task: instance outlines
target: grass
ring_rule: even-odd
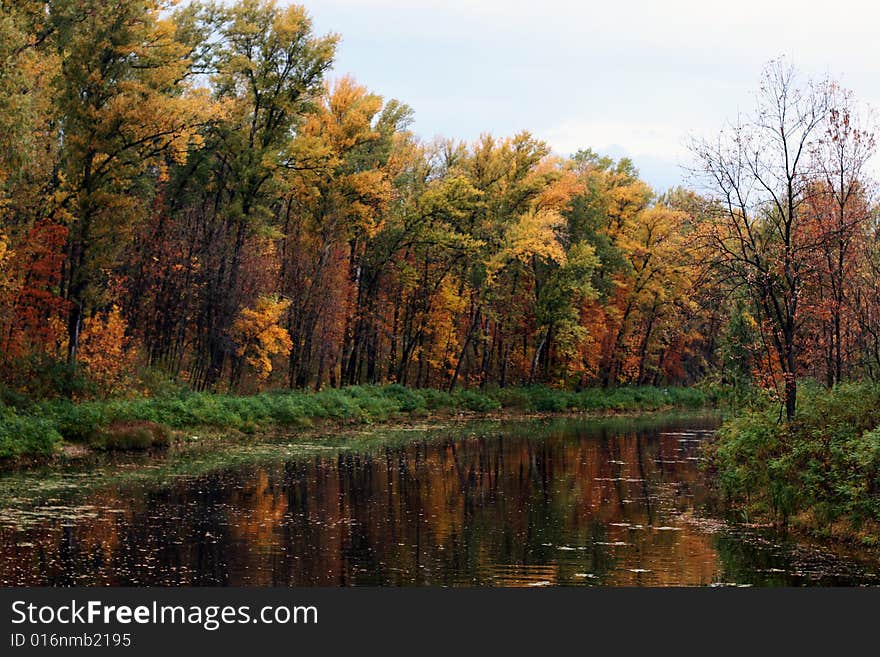
[[[49,455],[64,441],[106,449],[128,449],[167,445],[167,430],[183,430],[203,427],[254,433],[278,427],[309,427],[318,422],[369,424],[406,416],[429,416],[436,413],[546,412],[553,413],[582,412],[586,413],[649,412],[672,408],[701,408],[717,401],[717,394],[694,388],[628,387],[602,390],[564,391],[538,386],[477,391],[463,389],[450,393],[433,389],[414,389],[395,384],[382,386],[355,386],[312,393],[284,390],[243,397],[219,394],[187,392],[153,398],[121,399],[75,403],[60,400],[42,401],[17,410],[0,406],[0,459]]]
[[[877,543],[880,539],[880,386],[868,383],[847,383],[830,390],[811,384],[801,385],[796,418],[789,424],[780,421],[778,407],[769,403],[740,413],[724,423],[710,451],[709,462],[731,507],[759,519],[772,520],[781,525],[792,524],[819,534],[859,540],[864,543]]]

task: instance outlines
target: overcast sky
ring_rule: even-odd
[[[880,107],[880,11],[871,4],[838,0],[813,7],[807,2],[740,0],[734,3],[676,0],[604,0],[600,2],[563,0],[301,0],[313,17],[317,31],[341,34],[335,75],[350,74],[377,93],[406,102],[415,109],[415,132],[427,140],[438,135],[473,140],[485,131],[501,137],[525,129],[545,140],[561,155],[588,147],[608,155],[632,157],[646,181],[661,189],[680,183],[688,154],[684,145],[688,135],[710,135],[738,112],[752,107],[763,63],[784,53],[808,76],[832,75],[854,91],[858,100]]]

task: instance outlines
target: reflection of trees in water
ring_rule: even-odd
[[[698,533],[634,530],[658,523],[657,487],[673,482],[692,487],[698,475],[694,463],[683,460],[675,437],[658,437],[656,429],[589,429],[589,424],[553,423],[542,433],[537,422],[510,432],[487,431],[473,437],[418,441],[359,453],[345,451],[281,463],[253,465],[183,481],[147,495],[121,486],[94,495],[97,506],[122,508],[123,512],[77,521],[65,529],[51,522],[23,532],[0,531],[4,557],[0,565],[0,580],[12,582],[74,583],[75,574],[85,577],[78,583],[248,584],[255,585],[439,584],[443,585],[562,581],[584,583],[574,575],[589,574],[637,584],[625,568],[653,561],[663,567],[649,576],[652,583],[710,582],[714,576],[716,557],[709,538]],[[5,557],[7,546],[15,547],[12,558]]]

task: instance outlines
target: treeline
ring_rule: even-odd
[[[473,144],[441,139],[425,143],[410,131],[412,109],[331,72],[337,36],[316,34],[304,9],[264,0],[185,4],[173,10],[158,0],[0,0],[0,371],[5,388],[31,397],[106,395],[172,378],[198,390],[252,390],[263,387],[318,388],[381,382],[443,388],[543,383],[569,387],[691,383],[710,376],[727,383],[756,380],[780,391],[801,375],[829,381],[880,374],[880,300],[874,280],[879,258],[875,205],[862,169],[874,139],[855,122],[848,95],[830,85],[793,128],[803,139],[733,139],[734,148],[695,146],[712,186],[703,196],[681,189],[657,195],[628,160],[614,161],[586,150],[564,159],[526,132],[503,139],[486,135]]]
[[[39,396],[79,372],[107,393],[131,384],[131,376],[146,366],[201,389],[234,389],[268,385],[301,388],[379,382],[438,387],[540,383],[594,384],[684,382],[702,377],[712,350],[710,316],[701,305],[699,265],[686,247],[695,228],[689,192],[657,197],[627,160],[615,162],[586,151],[564,160],[527,133],[464,144],[450,139],[424,143],[409,131],[411,108],[371,92],[348,77],[329,79],[337,37],[316,35],[303,8],[256,0],[225,4],[190,3],[169,15],[158,1],[85,2],[4,2],[2,110],[3,275],[0,284],[0,344],[4,382]]]

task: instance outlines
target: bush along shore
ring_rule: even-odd
[[[795,418],[790,422],[782,421],[778,405],[769,403],[739,413],[724,423],[708,451],[708,464],[729,506],[747,520],[768,522],[821,536],[876,545],[880,539],[880,385],[865,383],[839,384],[831,390],[814,385],[802,385]]]
[[[611,389],[588,389],[576,392],[558,390],[540,386],[486,390],[463,389],[450,393],[433,389],[415,389],[394,384],[382,386],[354,386],[317,392],[277,391],[245,396],[190,392],[154,398],[116,399],[75,403],[64,400],[45,401],[17,407],[0,406],[0,461],[6,465],[46,459],[58,453],[63,445],[80,445],[95,449],[143,449],[167,446],[173,442],[175,434],[184,430],[203,429],[249,434],[276,429],[313,427],[317,424],[367,424],[408,418],[438,416],[464,413],[477,415],[527,413],[586,413],[599,414],[661,411],[667,409],[696,409],[713,405],[719,399],[716,392],[693,388],[626,387]]]

